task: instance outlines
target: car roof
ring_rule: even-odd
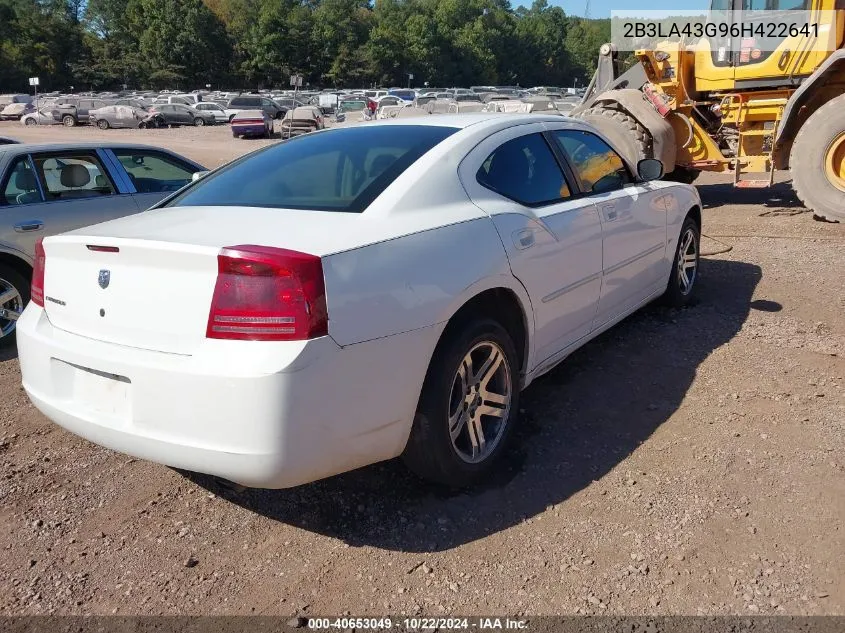
[[[0,146],[0,152],[28,153],[29,152],[46,152],[76,150],[105,149],[129,149],[163,151],[173,153],[169,150],[151,145],[127,143],[77,142],[79,143],[24,143],[5,145]]]
[[[367,124],[370,125],[421,125],[450,127],[462,129],[472,126],[476,129],[489,128],[494,129],[539,122],[569,122],[574,120],[569,117],[558,115],[530,114],[523,115],[508,113],[464,113],[460,114],[442,114],[423,117],[417,117],[413,119],[392,119],[378,120]]]

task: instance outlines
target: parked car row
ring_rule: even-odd
[[[30,95],[22,94],[9,94],[5,95],[0,95],[0,120],[18,120],[28,111],[33,109],[31,105],[33,99]]]

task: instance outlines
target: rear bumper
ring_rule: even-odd
[[[341,348],[329,336],[305,342],[268,343],[206,340],[194,355],[186,356],[136,349],[89,339],[54,328],[43,310],[31,303],[18,322],[17,337],[24,388],[35,406],[55,423],[93,442],[133,456],[179,468],[218,476],[252,487],[281,488],[295,486],[399,455],[407,440],[424,371],[395,372],[396,358],[419,354],[432,340],[428,329]]]
[[[267,128],[263,125],[244,125],[232,124],[232,131],[233,135],[263,135],[267,132]]]

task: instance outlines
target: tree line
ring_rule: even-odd
[[[27,77],[40,76],[41,90],[133,89],[162,88],[192,89],[205,87],[250,89],[287,86],[291,74],[302,74],[306,83],[315,87],[420,86],[521,85],[583,86],[593,72],[599,46],[610,39],[610,21],[575,18],[544,0],[535,0],[531,7],[515,7],[505,0],[0,0],[0,92],[27,92]]]

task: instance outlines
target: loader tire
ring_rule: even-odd
[[[845,146],[845,95],[840,95],[816,110],[805,122],[797,134],[790,153],[790,171],[795,192],[804,205],[813,212],[816,218],[834,222],[845,221]]]
[[[610,140],[613,145],[621,151],[626,158],[636,165],[638,161],[644,158],[653,158],[653,140],[651,134],[635,119],[623,110],[602,105],[591,107],[575,116],[592,124]]]
[[[645,127],[623,110],[606,106],[594,106],[575,116],[595,125],[636,167],[637,162],[644,158],[655,158],[653,148],[653,137]],[[699,176],[700,170],[681,167],[676,167],[673,171],[663,176],[662,180],[691,184]]]

